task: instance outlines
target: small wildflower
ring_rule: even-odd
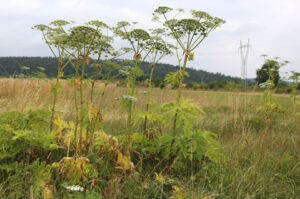
[[[264,82],[264,83],[259,84],[259,87],[264,88],[272,88],[273,84],[272,86],[272,83],[268,82]]]
[[[84,191],[84,188],[78,185],[70,185],[72,186],[67,186],[66,189],[72,191]]]
[[[128,99],[127,100],[136,102],[137,100],[138,99],[134,97],[129,95],[124,95],[122,96],[124,99]]]
[[[146,91],[140,91],[141,94],[148,94],[150,92]]]

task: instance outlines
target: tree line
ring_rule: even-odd
[[[57,71],[56,67],[58,62],[54,57],[0,57],[0,77],[8,77],[31,76],[35,76],[43,74],[47,77],[52,78],[57,77]],[[202,70],[198,70],[191,68],[187,68],[187,72],[191,75],[185,78],[185,82],[209,83],[210,82],[215,81],[219,82],[226,81],[241,82],[240,78],[233,77],[224,75],[220,73],[213,73]],[[169,72],[176,71],[178,67],[170,64],[158,63],[156,69],[153,73],[153,78],[163,80]],[[145,74],[139,80],[144,80],[150,75],[151,69],[149,62],[144,62],[141,64],[141,68]],[[74,69],[70,63],[64,68],[64,74],[66,77],[74,75]],[[95,67],[90,67],[86,69],[86,76],[88,76],[95,72]],[[113,60],[122,66],[129,64],[121,59]],[[118,75],[118,70],[112,72],[112,75],[117,79],[122,79],[122,76]],[[108,71],[104,61],[103,62],[103,67],[104,73]],[[101,79],[100,75],[97,79]]]

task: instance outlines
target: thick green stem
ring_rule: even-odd
[[[174,154],[173,153],[173,147],[175,140],[176,134],[177,134],[176,130],[177,128],[177,124],[178,110],[177,108],[175,115],[174,114],[173,127],[172,132],[173,138],[170,146],[169,163],[170,164],[169,167],[172,163]],[[184,59],[183,68],[179,70],[181,70],[181,73],[179,85],[177,96],[176,102],[179,104],[181,100],[182,92],[182,86],[184,78],[184,75],[187,63],[188,57],[188,56],[186,53]]]
[[[132,129],[132,114],[134,106],[134,103],[131,99],[129,102],[128,108],[128,112],[127,127],[129,130],[130,133]],[[134,97],[135,95],[135,84],[136,78],[134,74],[133,74],[131,78],[129,76],[129,82],[128,87],[129,85],[129,92],[128,90],[129,95]],[[136,60],[135,67],[138,67],[138,63],[139,61],[137,58]]]
[[[187,63],[188,57],[188,56],[186,53],[184,59],[183,68],[181,69],[181,73],[179,85],[177,96],[177,101],[175,102],[180,103],[181,99],[182,91],[182,86],[184,79],[184,75]]]
[[[108,85],[108,81],[110,80],[110,76],[112,71],[111,70],[108,74],[107,78],[106,79],[103,91],[101,95],[100,101],[98,106],[98,110],[99,112],[102,108],[104,96]]]
[[[95,78],[91,83],[91,87],[90,98],[90,102],[93,103],[93,98],[94,88],[96,80]]]
[[[127,123],[129,131],[130,133],[132,129],[132,112],[134,107],[134,103],[131,99],[129,102],[128,113],[128,125]],[[135,77],[132,77],[132,81],[131,88],[129,94],[130,96],[134,96],[135,92]]]
[[[59,78],[61,67],[62,59],[57,57],[55,53],[47,40],[45,33],[42,30],[42,33],[43,37],[46,42],[46,43],[54,56],[58,61],[59,62],[57,70],[57,76],[54,91],[54,97],[52,106],[51,110],[50,127],[49,126],[50,133],[52,131],[53,127],[53,123],[55,112],[55,108],[57,96],[57,88],[59,84]]]
[[[84,107],[83,94],[83,84],[85,72],[85,61],[83,60],[81,75],[80,84],[80,123],[79,140],[79,153],[81,156],[82,150],[82,137],[83,125],[84,113],[84,109],[83,105]]]
[[[96,123],[97,118],[91,118],[91,121],[88,122],[88,125],[86,131],[87,131],[86,136],[86,142],[89,143],[89,136],[88,134],[94,131],[90,130],[94,128],[95,121]],[[91,106],[89,111],[94,108],[93,99],[94,88],[96,80],[97,79],[94,79],[91,84],[93,85],[91,85],[90,100],[90,106]],[[88,152],[88,148],[89,148],[87,145],[87,150]]]
[[[147,127],[147,123],[148,119],[147,115],[149,111],[150,105],[151,93],[151,89],[152,79],[153,73],[155,66],[155,64],[152,64],[151,67],[152,67],[149,80],[148,89],[148,95],[146,107],[146,113],[144,123],[144,129],[142,143],[142,148],[144,148],[145,132],[146,134]]]
[[[74,99],[76,114],[76,118],[74,130],[74,138],[76,145],[76,153],[77,153],[79,149],[78,150],[77,134],[77,130],[79,122],[79,111],[77,97],[77,89],[76,80],[78,77],[78,70],[79,66],[76,62],[75,70],[74,87],[74,91],[73,89],[74,95]]]
[[[54,90],[53,91],[54,95],[53,102],[51,110],[50,126],[50,128],[49,126],[50,132],[51,132],[53,128],[53,122],[55,114],[55,109],[57,98],[58,91],[59,79],[60,74],[61,70],[61,61],[60,59],[57,71],[57,76]]]
[[[181,68],[180,71],[181,69],[181,74],[180,79],[178,91],[176,101],[176,103],[180,103],[182,94],[182,86],[184,78],[184,75],[186,67],[188,56],[189,55],[185,55],[183,66],[182,70]],[[177,123],[178,110],[177,110],[174,116],[173,129],[173,135],[174,139],[176,135],[176,125],[177,127],[176,121]]]
[[[152,78],[155,65],[153,64],[150,75],[148,87],[148,95],[146,109],[146,113],[150,112],[149,111],[150,106],[151,90]],[[145,116],[144,127],[144,132],[146,131],[147,127],[147,115]],[[144,141],[144,137],[143,135],[143,139]]]

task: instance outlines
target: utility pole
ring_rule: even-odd
[[[244,85],[246,89],[247,83],[247,68],[246,66],[249,52],[250,46],[250,39],[248,39],[248,43],[244,45],[243,45],[242,41],[240,41],[240,45],[239,49],[242,61],[241,77],[244,81]]]

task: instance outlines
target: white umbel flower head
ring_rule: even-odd
[[[84,188],[78,185],[70,185],[72,186],[67,186],[66,189],[72,191],[84,191]]]
[[[129,95],[124,95],[122,96],[124,99],[128,99],[127,100],[136,102],[137,100],[138,99],[134,97]]]
[[[148,94],[150,92],[146,91],[140,91],[141,94]]]
[[[259,84],[259,87],[264,88],[272,88],[273,84],[272,86],[272,83],[268,82],[264,82],[264,83]]]

